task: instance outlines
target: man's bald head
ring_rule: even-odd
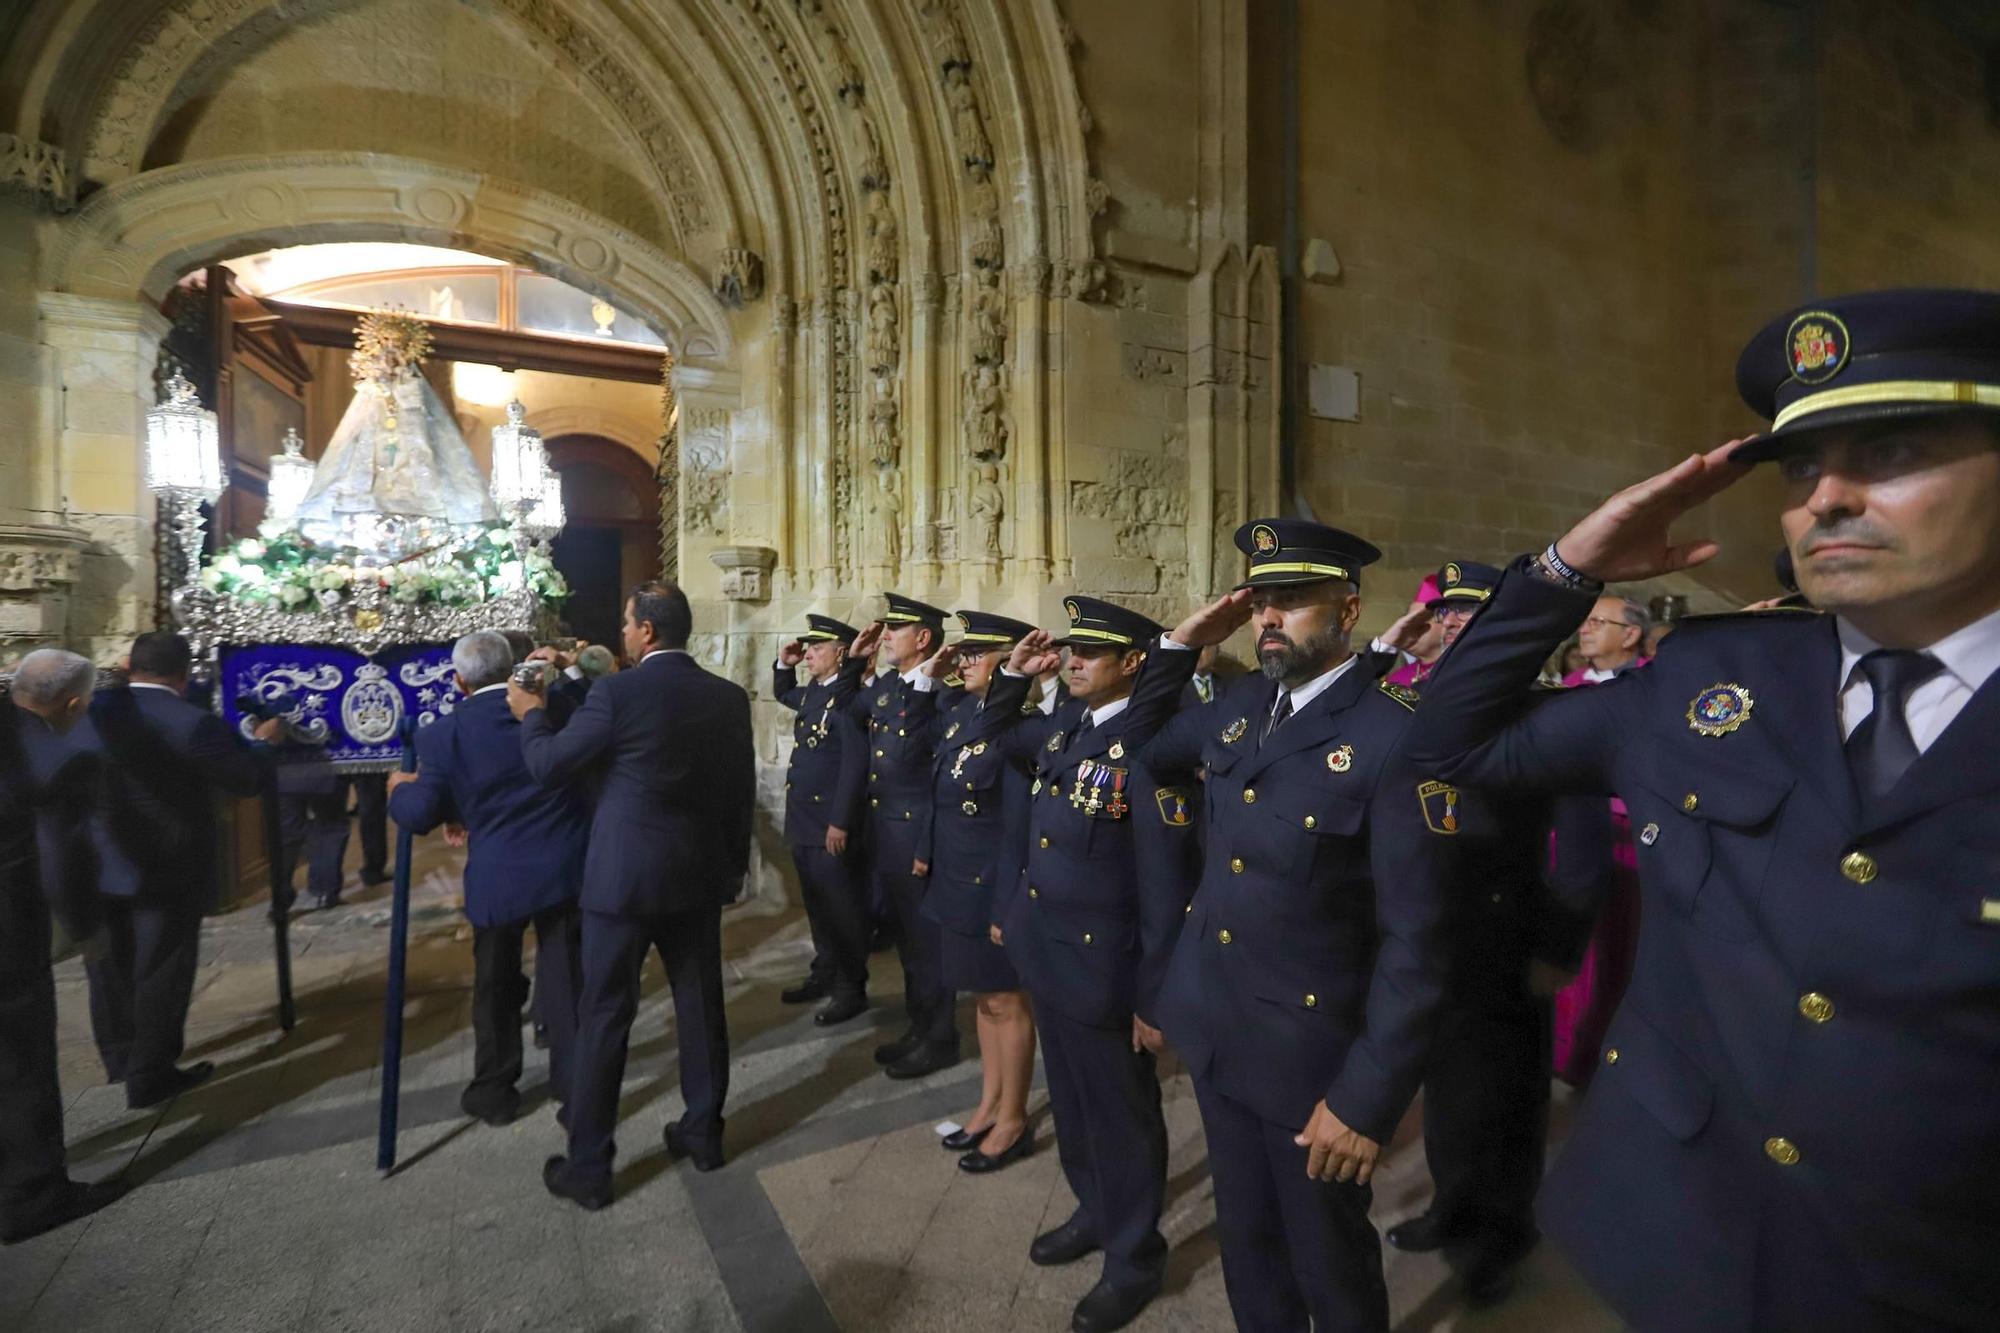
[[[58,649],[39,649],[24,656],[16,667],[11,686],[11,696],[16,705],[39,716],[58,732],[67,731],[86,711],[95,677],[95,668],[88,659],[74,653]]]

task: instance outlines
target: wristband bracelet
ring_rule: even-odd
[[[1562,560],[1557,550],[1556,543],[1552,541],[1541,555],[1539,562],[1545,571],[1563,584],[1580,591],[1596,591],[1603,589],[1603,582],[1588,576],[1575,569]]]

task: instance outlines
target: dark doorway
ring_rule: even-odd
[[[597,526],[571,521],[553,541],[553,559],[573,591],[562,612],[574,635],[589,642],[606,644],[618,652],[622,628],[621,533],[618,528]]]

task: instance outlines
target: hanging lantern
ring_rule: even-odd
[[[226,486],[221,465],[217,416],[202,407],[191,384],[177,371],[168,382],[168,399],[147,412],[146,451],[146,479],[148,488],[157,494],[178,494],[212,503]]]
[[[283,451],[270,457],[266,507],[266,517],[278,522],[290,524],[315,475],[315,464],[302,455],[303,441],[296,428],[289,428],[282,442]]]
[[[543,499],[549,473],[541,434],[525,423],[525,406],[517,399],[507,405],[507,423],[492,429],[491,492],[495,502],[518,521]]]
[[[551,468],[546,474],[543,492],[538,502],[524,521],[524,525],[535,538],[545,540],[554,537],[567,523],[562,494],[561,474]]]

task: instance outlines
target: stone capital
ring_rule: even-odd
[[[65,334],[124,334],[147,341],[149,349],[163,340],[171,328],[171,322],[157,310],[141,302],[125,299],[79,295],[63,292],[41,292],[37,298],[37,308],[42,322],[44,341],[62,346]]]

